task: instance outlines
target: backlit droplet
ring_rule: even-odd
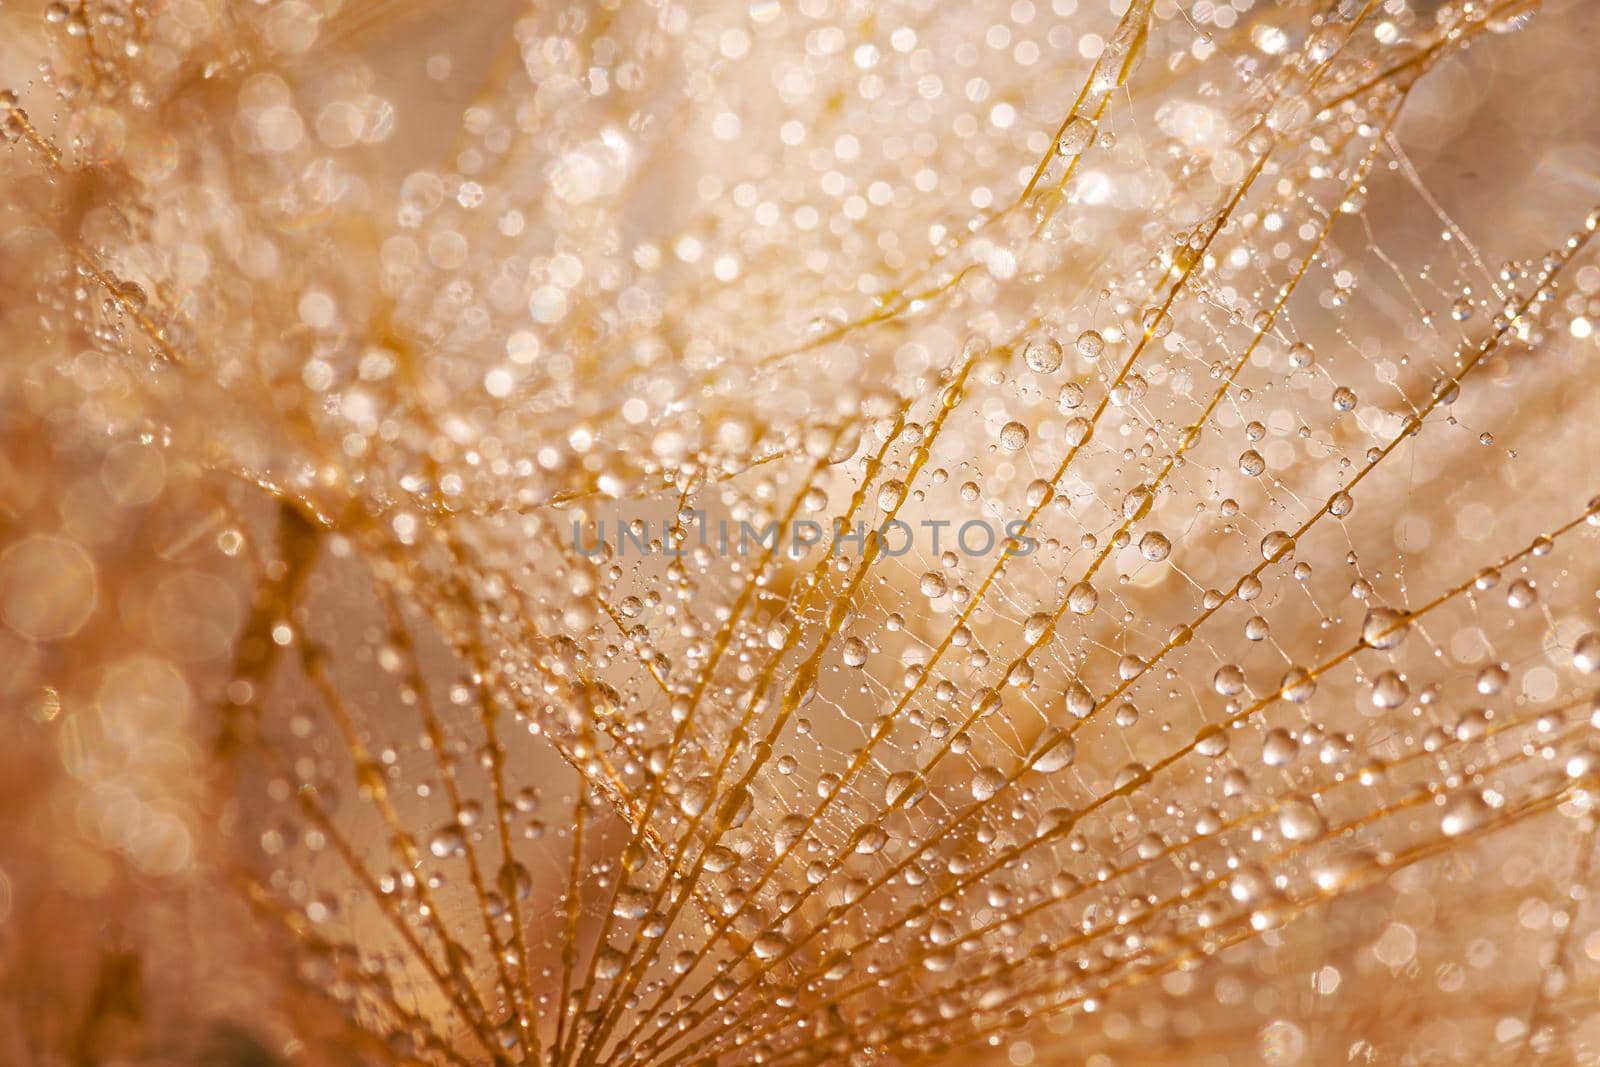
[[[1064,124],[1056,143],[1057,154],[1066,157],[1078,156],[1090,143],[1094,134],[1093,125],[1086,119],[1080,116],[1073,116]]]
[[[1299,750],[1299,744],[1283,729],[1273,729],[1267,736],[1263,746],[1262,759],[1268,766],[1277,768],[1286,767],[1295,760]]]
[[[1279,811],[1278,822],[1280,832],[1287,840],[1300,842],[1312,840],[1323,834],[1324,823],[1320,814],[1311,802],[1300,800],[1290,800],[1283,804]]]
[[[1037,373],[1052,373],[1061,367],[1063,359],[1062,345],[1049,335],[1038,335],[1025,342],[1023,353],[1025,362],[1029,369]]]
[[[1600,670],[1600,633],[1590,632],[1579,636],[1573,646],[1573,664],[1582,673],[1594,673]]]
[[[1287,533],[1276,531],[1263,537],[1260,548],[1263,558],[1269,561],[1278,561],[1294,550],[1295,542]]]
[[[1475,791],[1455,799],[1448,804],[1440,820],[1440,831],[1446,836],[1458,836],[1471,831],[1483,825],[1489,819],[1491,812],[1481,795]]]
[[[1375,607],[1368,610],[1362,624],[1362,641],[1374,649],[1387,650],[1398,647],[1405,639],[1407,630],[1405,613],[1385,607]]]
[[[463,855],[466,850],[466,840],[465,833],[459,823],[448,823],[434,832],[429,839],[429,850],[435,856],[441,858]]]
[[[1166,559],[1170,555],[1171,549],[1171,543],[1165,535],[1156,531],[1150,531],[1143,535],[1139,544],[1139,549],[1144,558],[1152,562],[1159,562]]]
[[[845,640],[842,649],[842,659],[847,666],[860,668],[867,662],[869,655],[869,649],[866,642],[856,637],[850,637]]]

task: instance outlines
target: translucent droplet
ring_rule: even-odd
[[[1506,599],[1507,605],[1514,609],[1525,609],[1533,606],[1538,600],[1537,590],[1531,582],[1525,579],[1518,579],[1507,588]]]
[[[1171,541],[1163,534],[1156,531],[1149,531],[1142,536],[1139,545],[1140,554],[1146,559],[1152,562],[1159,562],[1166,559],[1170,555],[1171,549]]]
[[[970,787],[973,798],[981,802],[989,800],[995,795],[1004,780],[1004,775],[998,768],[992,767],[981,768],[974,776]]]
[[[466,851],[466,835],[461,825],[455,821],[446,824],[434,832],[429,841],[429,850],[436,857],[443,858],[464,855]]]
[[[1195,748],[1201,755],[1213,758],[1219,757],[1228,751],[1229,741],[1225,730],[1221,727],[1213,725],[1203,729],[1196,739]]]
[[[1408,631],[1405,613],[1389,608],[1380,606],[1369,609],[1363,621],[1361,634],[1363,642],[1374,649],[1387,650],[1397,647],[1404,641]]]
[[[679,808],[683,814],[692,818],[703,814],[711,798],[712,792],[712,784],[710,778],[700,778],[686,784],[679,799]]]
[[[1458,836],[1471,831],[1485,824],[1491,816],[1491,811],[1480,794],[1476,792],[1471,792],[1465,796],[1458,798],[1447,806],[1440,820],[1440,830],[1447,837]]]
[[[865,855],[874,854],[882,850],[888,842],[888,834],[880,828],[875,826],[862,827],[856,832],[852,848],[854,852]]]
[[[1215,689],[1219,694],[1228,696],[1235,695],[1243,689],[1245,682],[1244,672],[1238,666],[1231,664],[1225,664],[1214,673],[1213,684]]]
[[[892,806],[910,807],[916,804],[925,793],[926,787],[920,774],[908,771],[902,771],[891,774],[885,785],[885,802]]]
[[[1391,709],[1401,706],[1410,698],[1410,688],[1397,672],[1390,670],[1379,675],[1373,684],[1372,702],[1375,707],[1382,709]]]
[[[623,953],[612,947],[607,946],[596,955],[594,970],[597,977],[603,980],[610,980],[616,978],[621,973],[625,958]]]
[[[1295,543],[1292,537],[1281,531],[1275,531],[1263,537],[1260,548],[1263,558],[1269,561],[1277,561],[1294,550]]]
[[[1304,668],[1294,667],[1286,672],[1280,684],[1280,691],[1284,698],[1296,703],[1304,703],[1315,693],[1316,685],[1314,677]]]
[[[1024,360],[1029,369],[1037,373],[1052,373],[1061,367],[1063,360],[1063,352],[1061,344],[1048,335],[1039,335],[1027,340],[1023,350]]]
[[[842,650],[843,661],[848,667],[858,668],[864,666],[869,657],[869,647],[864,641],[856,637],[850,637],[843,643]]]
[[[1600,670],[1600,633],[1590,632],[1582,635],[1575,642],[1573,648],[1573,664],[1582,673],[1594,673]]]
[[[1059,155],[1068,157],[1080,155],[1093,139],[1094,131],[1093,125],[1084,117],[1075,115],[1064,125],[1056,143],[1056,150]]]
[[[1067,688],[1065,695],[1066,710],[1076,718],[1082,719],[1091,713],[1095,705],[1094,697],[1081,683],[1073,682]]]
[[[616,917],[629,920],[639,920],[649,913],[651,904],[650,896],[646,891],[636,886],[626,886],[618,894],[612,911]]]
[[[1278,727],[1269,732],[1263,744],[1262,760],[1267,766],[1277,768],[1286,767],[1293,762],[1299,752],[1299,743],[1286,731]]]
[[[1034,746],[1032,758],[1033,769],[1046,774],[1053,773],[1070,765],[1075,757],[1075,743],[1059,727],[1049,727]]]
[[[1309,841],[1321,836],[1325,827],[1324,821],[1313,804],[1300,800],[1290,800],[1281,807],[1278,814],[1279,831],[1285,839],[1293,841]]]
[[[778,934],[768,931],[757,936],[751,944],[751,949],[756,957],[765,960],[770,960],[780,955],[787,946],[787,942]]]
[[[497,881],[502,894],[509,900],[526,900],[532,893],[532,876],[526,867],[521,863],[513,861],[502,866],[499,871]]]

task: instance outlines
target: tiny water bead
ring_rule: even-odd
[[[1301,842],[1313,840],[1323,834],[1325,826],[1324,820],[1313,803],[1303,800],[1294,799],[1286,802],[1280,809],[1278,816],[1279,831],[1287,840]]]
[[[1089,329],[1080,332],[1075,341],[1075,348],[1082,358],[1092,360],[1098,359],[1105,349],[1105,340],[1097,330]]]
[[[1038,335],[1028,340],[1023,347],[1024,360],[1028,368],[1036,373],[1044,374],[1053,373],[1061,367],[1063,360],[1063,352],[1061,344],[1048,335]]]
[[[1600,633],[1588,632],[1579,637],[1573,644],[1572,661],[1575,668],[1585,674],[1600,672]]]
[[[1570,3],[1528,19],[1477,5],[1045,4],[874,9],[811,1],[404,14],[383,5],[192,5],[152,16],[70,1],[0,7],[0,38],[32,83],[0,96],[12,300],[0,322],[13,374],[0,557],[0,682],[23,789],[52,803],[5,826],[24,858],[0,871],[0,910],[41,999],[76,1004],[107,954],[131,958],[144,1008],[89,1035],[22,1013],[15,1038],[48,1060],[131,1061],[213,1027],[177,959],[259,1008],[241,1027],[314,1060],[468,1064],[1256,1062],[1582,1059],[1584,1030],[1545,972],[1575,973],[1592,924],[1579,896],[1594,774],[1595,499],[1579,471],[1600,412],[1580,383],[1600,313],[1600,262],[1567,195],[1519,196],[1526,161],[1585,157],[1600,105],[1580,91],[1600,11]],[[244,847],[246,882],[219,865]]]
[[[1027,445],[1029,440],[1029,431],[1026,425],[1017,421],[1010,421],[1003,426],[1000,432],[1000,442],[1003,448],[1009,451],[1019,451]]]
[[[1374,607],[1368,610],[1363,620],[1361,634],[1363,642],[1375,649],[1388,650],[1398,647],[1406,638],[1408,617],[1405,613],[1386,607]]]
[[[1091,614],[1099,604],[1099,594],[1092,585],[1086,582],[1080,582],[1073,586],[1068,593],[1067,604],[1069,608],[1074,614],[1082,616]]]
[[[1094,127],[1085,117],[1075,115],[1065,123],[1056,142],[1056,150],[1062,157],[1072,157],[1080,154],[1087,148],[1094,136]]]
[[[1157,531],[1149,531],[1142,536],[1139,543],[1139,549],[1142,556],[1147,560],[1153,562],[1159,562],[1168,558],[1172,550],[1171,542],[1165,535]]]
[[[842,659],[847,666],[860,668],[865,665],[869,659],[870,649],[866,642],[857,637],[850,637],[845,640],[842,650]]]
[[[1293,551],[1295,546],[1294,539],[1282,531],[1275,531],[1265,536],[1260,543],[1260,549],[1263,559],[1270,562],[1275,562],[1282,559]]]

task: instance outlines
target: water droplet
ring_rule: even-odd
[[[1408,629],[1406,613],[1379,606],[1368,610],[1363,621],[1361,634],[1363,642],[1373,649],[1388,650],[1399,646],[1406,638]]]
[[[1061,367],[1063,360],[1063,352],[1061,344],[1048,335],[1039,335],[1027,340],[1023,350],[1024,360],[1029,369],[1037,373],[1052,373]]]
[[[1063,127],[1056,143],[1056,150],[1059,155],[1065,157],[1078,156],[1091,143],[1094,133],[1094,127],[1086,118],[1074,115]]]
[[[1316,691],[1316,681],[1310,672],[1300,667],[1292,667],[1284,676],[1280,684],[1280,691],[1285,699],[1297,703],[1305,703]]]
[[[1004,780],[1004,775],[997,767],[983,767],[973,777],[970,788],[974,799],[981,802],[992,799]]]
[[[1042,735],[1034,747],[1032,759],[1033,769],[1046,774],[1053,773],[1070,765],[1075,757],[1075,743],[1059,727],[1050,727]]]
[[[875,854],[883,849],[887,845],[888,839],[887,833],[877,826],[866,826],[857,830],[853,839],[852,849],[855,853],[865,855]]]
[[[436,857],[442,858],[465,855],[466,850],[466,836],[462,826],[457,822],[450,822],[436,830],[429,840],[429,850]]]
[[[914,805],[925,795],[926,787],[921,775],[911,771],[900,771],[890,775],[885,785],[885,802],[892,806],[909,807]]]
[[[1195,749],[1202,755],[1212,758],[1218,757],[1226,753],[1229,747],[1229,741],[1225,730],[1219,726],[1212,725],[1205,728],[1196,738]]]
[[[1263,558],[1269,561],[1277,561],[1293,551],[1295,544],[1294,540],[1288,534],[1281,531],[1275,531],[1263,537],[1260,547]]]
[[[1288,732],[1280,728],[1275,728],[1269,732],[1263,744],[1262,760],[1268,767],[1281,768],[1290,765],[1298,754],[1299,744]]]
[[[856,637],[850,637],[843,643],[842,650],[843,661],[848,667],[859,668],[865,665],[869,657],[869,649],[867,643]]]
[[[1064,700],[1067,711],[1076,718],[1082,719],[1091,713],[1095,705],[1093,696],[1082,683],[1072,682],[1067,688],[1064,696]]]
[[[1594,673],[1600,670],[1600,633],[1588,632],[1576,639],[1573,648],[1573,664],[1582,673]]]
[[[1390,670],[1379,675],[1373,685],[1372,702],[1375,707],[1382,709],[1393,709],[1405,703],[1410,697],[1409,687],[1404,680],[1397,672]]]
[[[621,973],[625,958],[624,954],[611,946],[607,946],[596,955],[594,970],[597,977],[603,980],[615,979]]]
[[[532,876],[526,867],[519,862],[513,861],[503,865],[500,869],[497,880],[501,893],[509,900],[526,900],[532,894]]]
[[[1171,553],[1171,541],[1163,534],[1156,531],[1149,531],[1142,536],[1139,545],[1140,554],[1147,560],[1154,562],[1164,561]]]
[[[1245,682],[1245,677],[1243,672],[1238,666],[1230,664],[1224,664],[1214,674],[1213,685],[1217,693],[1226,696],[1235,695],[1243,689]]]
[[[702,777],[686,784],[679,799],[679,809],[683,814],[692,818],[700,816],[706,809],[712,795],[712,780],[708,777]]]
[[[751,944],[751,949],[756,957],[765,960],[770,960],[780,955],[788,945],[785,939],[778,934],[768,931],[757,936]]]
[[[616,917],[631,920],[639,920],[649,913],[651,905],[650,893],[637,886],[626,886],[618,894],[612,911]]]
[[[1020,422],[1012,421],[1005,424],[1000,433],[1000,444],[1009,451],[1019,451],[1027,445],[1029,438],[1028,428]]]
[[[1440,819],[1440,830],[1446,837],[1452,837],[1467,833],[1484,825],[1490,819],[1491,811],[1480,793],[1474,791],[1449,803]]]
[[[1290,800],[1281,807],[1278,814],[1279,831],[1285,839],[1292,841],[1311,841],[1321,836],[1325,828],[1323,819],[1313,804],[1302,800]]]

